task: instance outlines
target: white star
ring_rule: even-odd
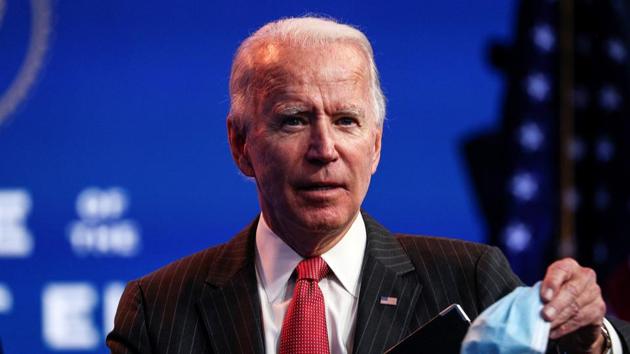
[[[540,128],[536,123],[532,122],[526,122],[520,127],[518,135],[519,135],[519,141],[522,147],[532,152],[537,151],[541,146],[544,140],[544,135]]]
[[[610,111],[614,111],[618,109],[621,104],[622,99],[617,90],[614,86],[608,84],[603,87],[600,91],[600,104],[605,110]]]
[[[534,44],[543,51],[548,52],[554,48],[555,44],[555,36],[552,28],[547,24],[538,24],[533,28],[531,33]]]
[[[614,145],[610,139],[606,137],[602,137],[597,140],[596,145],[596,154],[597,158],[601,161],[606,162],[610,161],[613,157],[615,148]]]
[[[519,253],[527,249],[530,243],[532,236],[530,231],[525,224],[518,222],[511,224],[507,226],[504,232],[503,238],[504,243],[507,247],[507,248],[516,253]]]
[[[539,73],[529,75],[527,78],[526,83],[526,87],[528,95],[534,99],[538,101],[542,101],[546,99],[549,95],[550,87],[549,83],[547,79],[544,74]]]
[[[538,182],[531,173],[522,172],[517,174],[512,178],[511,183],[511,191],[514,196],[518,199],[524,201],[528,201],[532,200],[535,196],[538,190]]]
[[[609,39],[606,43],[606,49],[608,54],[610,58],[619,63],[622,63],[626,57],[627,53],[626,54],[626,49],[622,41],[617,38],[612,38],[614,39]]]
[[[579,86],[574,88],[573,95],[573,99],[574,105],[576,108],[583,109],[588,105],[589,99],[589,95],[587,90],[583,86]]]

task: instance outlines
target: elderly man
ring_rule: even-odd
[[[393,235],[360,209],[379,161],[385,106],[370,43],[360,31],[327,19],[297,18],[268,23],[243,42],[235,56],[230,81],[231,109],[226,123],[233,157],[241,172],[256,181],[261,214],[231,241],[179,260],[128,285],[120,302],[114,328],[106,341],[114,353],[382,353],[449,305],[458,302],[472,318],[520,284],[498,249],[462,241],[405,235]],[[626,344],[630,335],[627,327],[621,337],[611,325],[602,326],[605,309],[593,271],[579,266],[574,260],[563,260],[550,265],[540,293],[546,304],[542,313],[552,326],[551,339],[562,338],[566,350],[573,352],[605,353],[610,346],[610,335],[617,345]]]

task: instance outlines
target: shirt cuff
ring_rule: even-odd
[[[612,345],[612,348],[605,354],[623,354],[623,351],[620,338],[615,329],[609,321],[605,318],[604,317],[603,322],[603,323],[607,330],[609,334]]]

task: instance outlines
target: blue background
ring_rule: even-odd
[[[193,1],[62,0],[53,2],[52,32],[41,72],[16,112],[0,125],[0,190],[21,189],[29,192],[33,205],[25,224],[35,240],[34,252],[27,258],[0,258],[0,281],[9,287],[13,296],[12,311],[0,314],[0,336],[6,353],[34,353],[50,351],[42,335],[42,289],[50,282],[90,282],[99,293],[108,281],[129,281],[179,257],[229,239],[255,216],[258,210],[254,184],[241,177],[232,162],[226,138],[225,117],[229,107],[227,86],[232,56],[240,41],[266,22],[282,17],[311,13],[328,15],[357,26],[371,39],[388,103],[381,162],[363,207],[389,228],[396,231],[448,236],[484,242],[486,231],[470,185],[460,149],[462,138],[498,123],[502,81],[485,60],[488,40],[511,37],[516,2],[487,0],[469,1],[231,1],[227,2]],[[119,187],[125,190],[130,204],[124,216],[138,224],[142,245],[135,257],[104,255],[77,256],[68,241],[68,225],[78,218],[75,204],[78,193],[90,186],[101,188]],[[6,90],[22,62],[29,44],[31,7],[27,1],[5,0],[5,14],[0,29],[0,95]],[[94,312],[94,323],[101,329],[102,312],[98,306]]]

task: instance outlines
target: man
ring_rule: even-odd
[[[120,302],[114,328],[106,341],[114,353],[260,353],[265,352],[382,353],[449,305],[458,302],[472,318],[520,284],[498,249],[462,241],[391,234],[360,209],[379,161],[385,106],[368,38],[354,28],[324,19],[297,17],[267,24],[242,43],[234,60],[230,82],[231,109],[226,123],[233,157],[241,173],[255,180],[262,214],[228,243],[196,253],[129,284]],[[617,346],[629,343],[630,331],[620,323],[618,329],[602,324],[605,307],[593,272],[568,259],[550,265],[540,293],[546,304],[542,315],[552,323],[551,339],[561,339],[565,349],[574,352],[602,353],[609,349],[609,334]]]

